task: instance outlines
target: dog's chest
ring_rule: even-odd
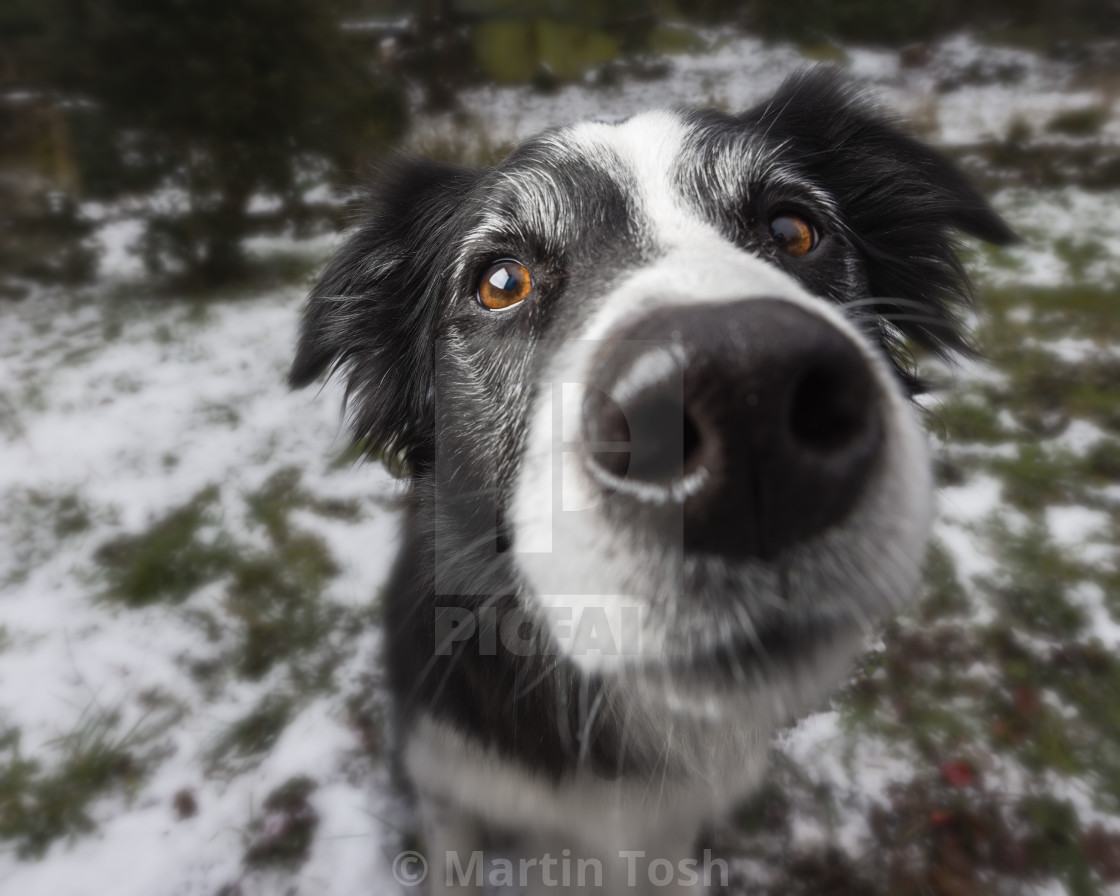
[[[657,729],[661,734],[659,769],[652,775],[607,777],[583,766],[555,780],[476,742],[445,722],[426,715],[413,726],[404,745],[407,770],[425,799],[465,809],[483,823],[514,833],[526,829],[548,832],[598,848],[625,849],[633,839],[672,837],[671,829],[693,830],[705,819],[725,812],[754,789],[766,766],[767,732],[733,724],[659,718]]]

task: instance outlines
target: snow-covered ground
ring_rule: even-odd
[[[893,112],[906,117],[928,137],[943,145],[968,145],[1004,137],[1018,120],[1040,131],[1057,113],[1111,101],[1099,91],[1078,85],[1073,66],[1048,60],[1023,50],[986,46],[965,35],[932,44],[919,66],[904,67],[897,51],[853,48],[835,50],[838,63],[873,90]],[[770,95],[791,71],[811,63],[796,47],[715,30],[703,35],[708,46],[703,51],[668,58],[669,73],[661,80],[624,80],[604,88],[593,71],[583,83],[569,84],[548,95],[507,87],[484,87],[466,91],[459,97],[482,138],[495,146],[515,142],[548,127],[588,117],[611,121],[652,107],[708,105],[731,110],[746,109]],[[430,119],[415,130],[418,139],[448,138],[463,126],[461,120],[451,116]],[[1107,133],[1120,137],[1115,120]]]
[[[221,583],[202,589],[180,605],[122,609],[106,596],[93,553],[117,534],[142,531],[158,518],[216,484],[215,526],[250,550],[263,536],[245,517],[245,497],[285,468],[302,471],[302,487],[317,497],[359,502],[359,512],[344,523],[304,511],[297,524],[324,539],[340,568],[324,597],[345,606],[367,604],[375,597],[397,541],[392,500],[398,486],[377,465],[331,467],[342,448],[337,391],[290,393],[284,385],[303,290],[297,286],[279,293],[209,306],[200,312],[188,304],[75,303],[63,296],[42,296],[7,309],[0,342],[5,388],[4,439],[0,446],[2,627],[4,648],[0,655],[0,727],[19,730],[21,753],[50,765],[65,762],[75,732],[102,718],[127,749],[155,755],[138,791],[109,798],[90,809],[97,831],[72,843],[58,843],[40,862],[20,863],[11,851],[0,855],[0,889],[14,894],[91,894],[109,880],[120,893],[211,893],[236,878],[253,819],[270,789],[296,774],[313,775],[319,784],[314,802],[323,819],[313,858],[301,872],[310,892],[356,893],[377,873],[383,825],[376,817],[371,773],[353,777],[360,747],[337,705],[370,674],[377,630],[356,634],[334,677],[338,692],[307,703],[256,767],[233,774],[210,774],[204,758],[224,731],[249,713],[267,693],[292,687],[279,669],[258,681],[230,681],[217,692],[190,670],[223,651],[222,641],[198,623],[197,612],[223,613]],[[68,538],[57,535],[58,505],[77,503],[88,522]],[[179,820],[173,806],[176,793],[192,792],[198,813]]]
[[[0,893],[81,896],[110,889],[118,896],[212,896],[217,893],[386,894],[398,892],[389,867],[410,826],[379,762],[376,597],[396,545],[398,484],[377,466],[339,462],[346,451],[337,386],[291,394],[284,385],[304,286],[204,303],[142,299],[122,284],[138,272],[127,245],[139,234],[133,221],[116,219],[101,230],[103,285],[78,296],[44,292],[0,308],[0,836]],[[1120,140],[1117,99],[1074,80],[1074,70],[1021,51],[988,49],[966,37],[935,45],[920,68],[903,68],[895,52],[848,50],[849,67],[934,141],[960,147],[1002,139],[1022,123],[1040,137],[1058,112],[1092,106],[1110,110],[1099,139]],[[649,106],[703,102],[736,109],[760,100],[804,60],[795,49],[713,32],[708,51],[672,58],[667,78],[601,87],[574,84],[548,96],[512,88],[476,88],[462,98],[471,126],[441,118],[421,122],[411,140],[418,148],[447,140],[455,127],[488,146],[500,146],[547,126],[587,116],[612,119]],[[996,193],[994,202],[1029,239],[1023,247],[976,257],[983,286],[1003,289],[1120,284],[1120,195],[1072,188],[1014,188]],[[794,810],[790,849],[805,850],[820,842],[857,856],[872,842],[867,813],[915,770],[912,747],[849,727],[841,709],[827,708],[781,736],[777,749],[809,781],[843,796],[839,820]],[[944,489],[938,535],[973,605],[964,616],[986,626],[995,614],[975,584],[1008,571],[982,534],[1007,501],[1007,479],[975,468]],[[1106,574],[1116,568],[1116,478],[1090,507],[1059,497],[1044,515],[1052,537]],[[252,602],[251,575],[264,575],[300,550],[317,571],[292,584],[290,614],[276,621]],[[1116,357],[1117,343],[1106,334],[1046,332],[1023,337],[1071,366]],[[299,828],[298,814],[269,796],[305,778],[306,860],[253,861]],[[1092,623],[1079,639],[1118,646],[1114,602],[1098,584],[1075,594]],[[182,593],[144,565],[144,550],[167,550],[174,561],[216,566]],[[1052,444],[1081,455],[1116,435],[1073,411],[1074,420]],[[1091,821],[1117,831],[1120,821],[1084,795],[1086,778],[1068,775],[1053,785]],[[280,659],[236,673],[238,651],[265,634],[281,643]],[[79,799],[84,764],[109,756],[104,786]],[[958,374],[962,387],[998,384],[1004,373],[967,365]],[[1007,454],[1007,440],[962,453],[964,465]],[[1019,767],[1010,761],[986,774],[1014,786]],[[37,841],[20,832],[45,817],[55,826]],[[330,241],[279,247],[323,257]],[[298,640],[304,624],[320,627],[323,645]],[[1007,318],[1028,325],[1039,312],[1025,305]],[[1035,892],[1066,892],[1061,881],[1038,879]],[[1068,250],[1094,239],[1091,257]],[[1011,510],[1004,521],[1014,527],[1026,517]],[[992,673],[978,661],[975,679]]]

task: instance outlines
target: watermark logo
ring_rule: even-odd
[[[392,873],[397,882],[406,887],[415,887],[421,885],[427,878],[429,869],[427,861],[423,855],[414,851],[405,851],[395,857],[392,864]]]
[[[596,889],[615,893],[621,888],[647,889],[652,888],[728,887],[729,867],[725,860],[713,857],[711,850],[704,850],[703,856],[673,859],[649,855],[645,850],[623,850],[608,858],[574,856],[569,848],[539,855],[512,857],[484,853],[480,850],[465,853],[450,851],[445,854],[443,864],[436,863],[436,874],[443,873],[443,883],[447,888],[466,887],[491,888],[553,888],[565,890],[575,886],[585,890]],[[393,863],[393,873],[396,880],[406,887],[418,887],[428,878],[429,866],[424,857],[412,850],[398,854]]]
[[[481,656],[495,656],[501,649],[516,656],[563,655],[591,658],[639,657],[648,652],[647,648],[661,648],[652,643],[647,624],[650,608],[646,605],[615,602],[609,605],[577,601],[575,605],[543,606],[530,614],[516,605],[500,608],[493,605],[472,608],[459,605],[436,607],[434,617],[434,642],[436,655],[449,656],[462,649],[461,644],[472,642]],[[543,642],[538,635],[542,622],[552,638]]]

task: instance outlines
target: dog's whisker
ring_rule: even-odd
[[[545,681],[553,677],[559,666],[566,661],[562,658],[558,658],[554,662],[547,664],[543,671],[529,682],[529,684],[516,690],[511,696],[511,702],[516,703],[531,695],[531,693]]]
[[[557,665],[554,669],[554,678],[556,694],[556,727],[560,748],[564,754],[570,756],[575,755],[575,750],[573,749],[570,714],[570,685],[561,674],[562,667]]]
[[[953,323],[944,319],[928,315],[895,314],[889,313],[884,313],[875,318],[876,320],[888,323],[895,324],[901,322],[912,322],[923,323],[935,327],[942,327],[948,330],[953,329]]]
[[[460,660],[466,653],[470,642],[462,641],[453,653],[435,690],[432,695],[431,699],[433,703],[437,702],[444,691],[456,666]]]
[[[930,306],[928,301],[917,300],[898,297],[870,297],[845,301],[840,304],[840,309],[844,311],[856,310],[866,307],[870,307],[879,311],[883,309],[892,309],[898,307],[908,307],[923,310],[929,310]]]
[[[593,726],[604,703],[606,691],[600,687],[597,692],[593,702],[586,715],[580,735],[580,750],[578,761],[581,766],[587,763],[593,739]]]

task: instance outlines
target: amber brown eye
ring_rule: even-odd
[[[500,310],[516,304],[527,298],[532,289],[532,280],[529,270],[517,260],[506,259],[497,262],[486,269],[481,278],[478,289],[478,299],[483,306],[492,310]]]
[[[794,257],[800,257],[814,249],[817,241],[815,232],[812,226],[802,218],[792,215],[780,215],[771,220],[770,225],[771,235],[780,250],[787,255]]]

